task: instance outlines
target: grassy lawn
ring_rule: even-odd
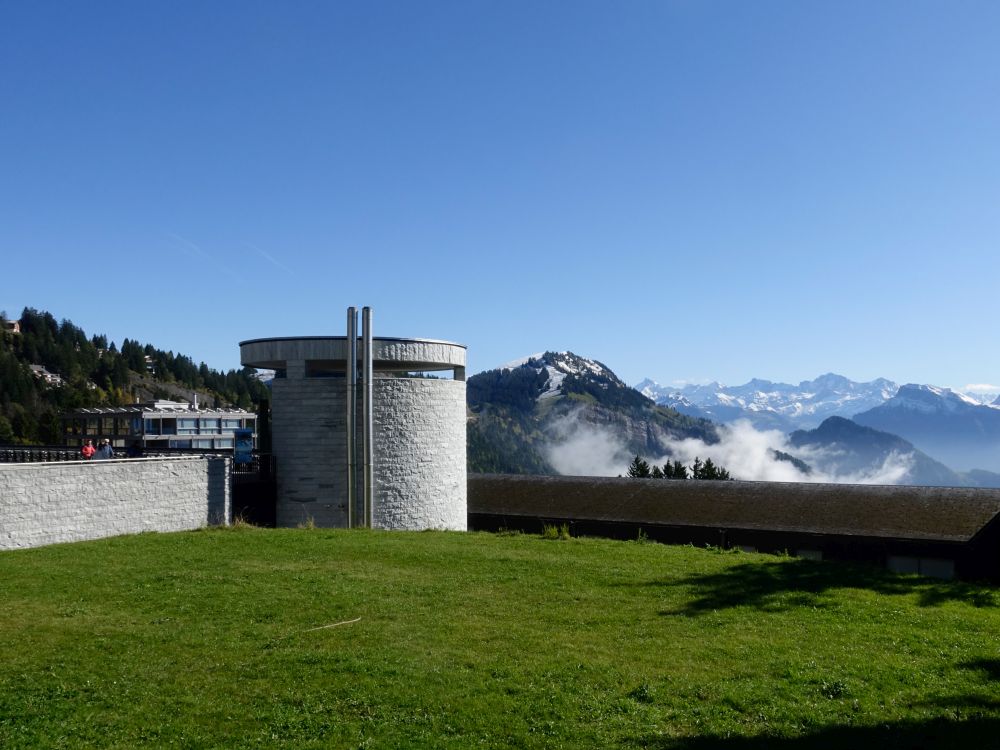
[[[653,544],[484,534],[242,529],[128,537],[0,554],[0,747],[344,747],[789,748],[1000,747],[1000,596],[988,587],[932,582],[862,567]]]

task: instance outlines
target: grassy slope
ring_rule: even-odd
[[[129,537],[0,554],[0,747],[160,746],[335,747],[713,747],[729,735],[728,747],[988,747],[1000,734],[1000,612],[997,595],[988,588],[892,576],[873,569],[661,545],[479,534],[243,529]],[[356,623],[312,629],[358,618]]]

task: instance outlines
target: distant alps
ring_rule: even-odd
[[[948,388],[917,384],[900,385],[882,378],[867,382],[856,382],[840,375],[830,373],[797,385],[754,379],[741,386],[727,386],[717,383],[669,388],[647,378],[634,387],[659,405],[671,407],[682,413],[724,424],[746,420],[758,429],[786,432],[814,430],[831,417],[849,418],[860,425],[901,437],[921,451],[960,473],[979,468],[1000,473],[1000,397],[977,398]]]
[[[893,397],[900,387],[895,383],[882,378],[867,382],[856,382],[837,374],[829,373],[797,385],[754,379],[743,385],[727,386],[715,382],[704,385],[688,385],[678,389],[662,386],[648,378],[633,387],[659,404],[671,407],[685,414],[724,423],[745,419],[759,429],[775,429],[787,432],[798,429],[813,429],[830,416],[850,417],[881,405]]]

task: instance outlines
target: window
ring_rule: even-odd
[[[199,449],[209,449],[213,448],[211,439],[198,439],[193,441],[193,447]]]
[[[179,418],[176,420],[177,424],[177,434],[197,434],[197,426],[198,420],[195,418]]]
[[[215,441],[215,447],[222,449],[232,449],[234,446],[234,440],[230,438],[217,438]]]
[[[953,560],[933,558],[922,558],[907,556],[888,556],[887,561],[888,570],[898,573],[915,573],[924,576],[948,580],[953,579],[955,573]]]
[[[217,418],[200,418],[200,434],[213,434],[219,432],[219,428],[220,420]]]
[[[306,361],[305,368],[305,378],[342,378],[347,377],[342,364],[338,364],[331,361],[319,360]]]
[[[177,434],[177,418],[165,418],[161,420],[161,433],[159,434],[170,435]]]
[[[161,424],[159,419],[146,418],[145,421],[145,433],[149,435],[157,435],[161,434]]]
[[[241,419],[222,419],[222,431],[230,431],[241,428]]]
[[[192,440],[185,440],[175,439],[169,441],[169,446],[172,448],[183,448],[190,449],[192,446]]]

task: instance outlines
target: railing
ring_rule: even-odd
[[[275,473],[275,458],[273,454],[255,454],[251,458],[251,462],[238,464],[234,461],[231,466],[231,475],[234,482],[266,480],[274,479]]]
[[[25,463],[75,461],[83,460],[79,448],[60,446],[42,446],[0,445],[0,463]],[[234,482],[269,480],[275,476],[275,460],[272,453],[254,453],[249,463],[238,464],[233,460],[230,472]],[[140,457],[163,457],[189,455],[233,455],[231,450],[156,448],[158,449],[143,451]],[[125,449],[117,448],[115,452],[115,458],[129,458]]]
[[[68,448],[64,446],[0,446],[0,463],[23,463],[69,461],[81,460],[81,455],[78,448]]]

